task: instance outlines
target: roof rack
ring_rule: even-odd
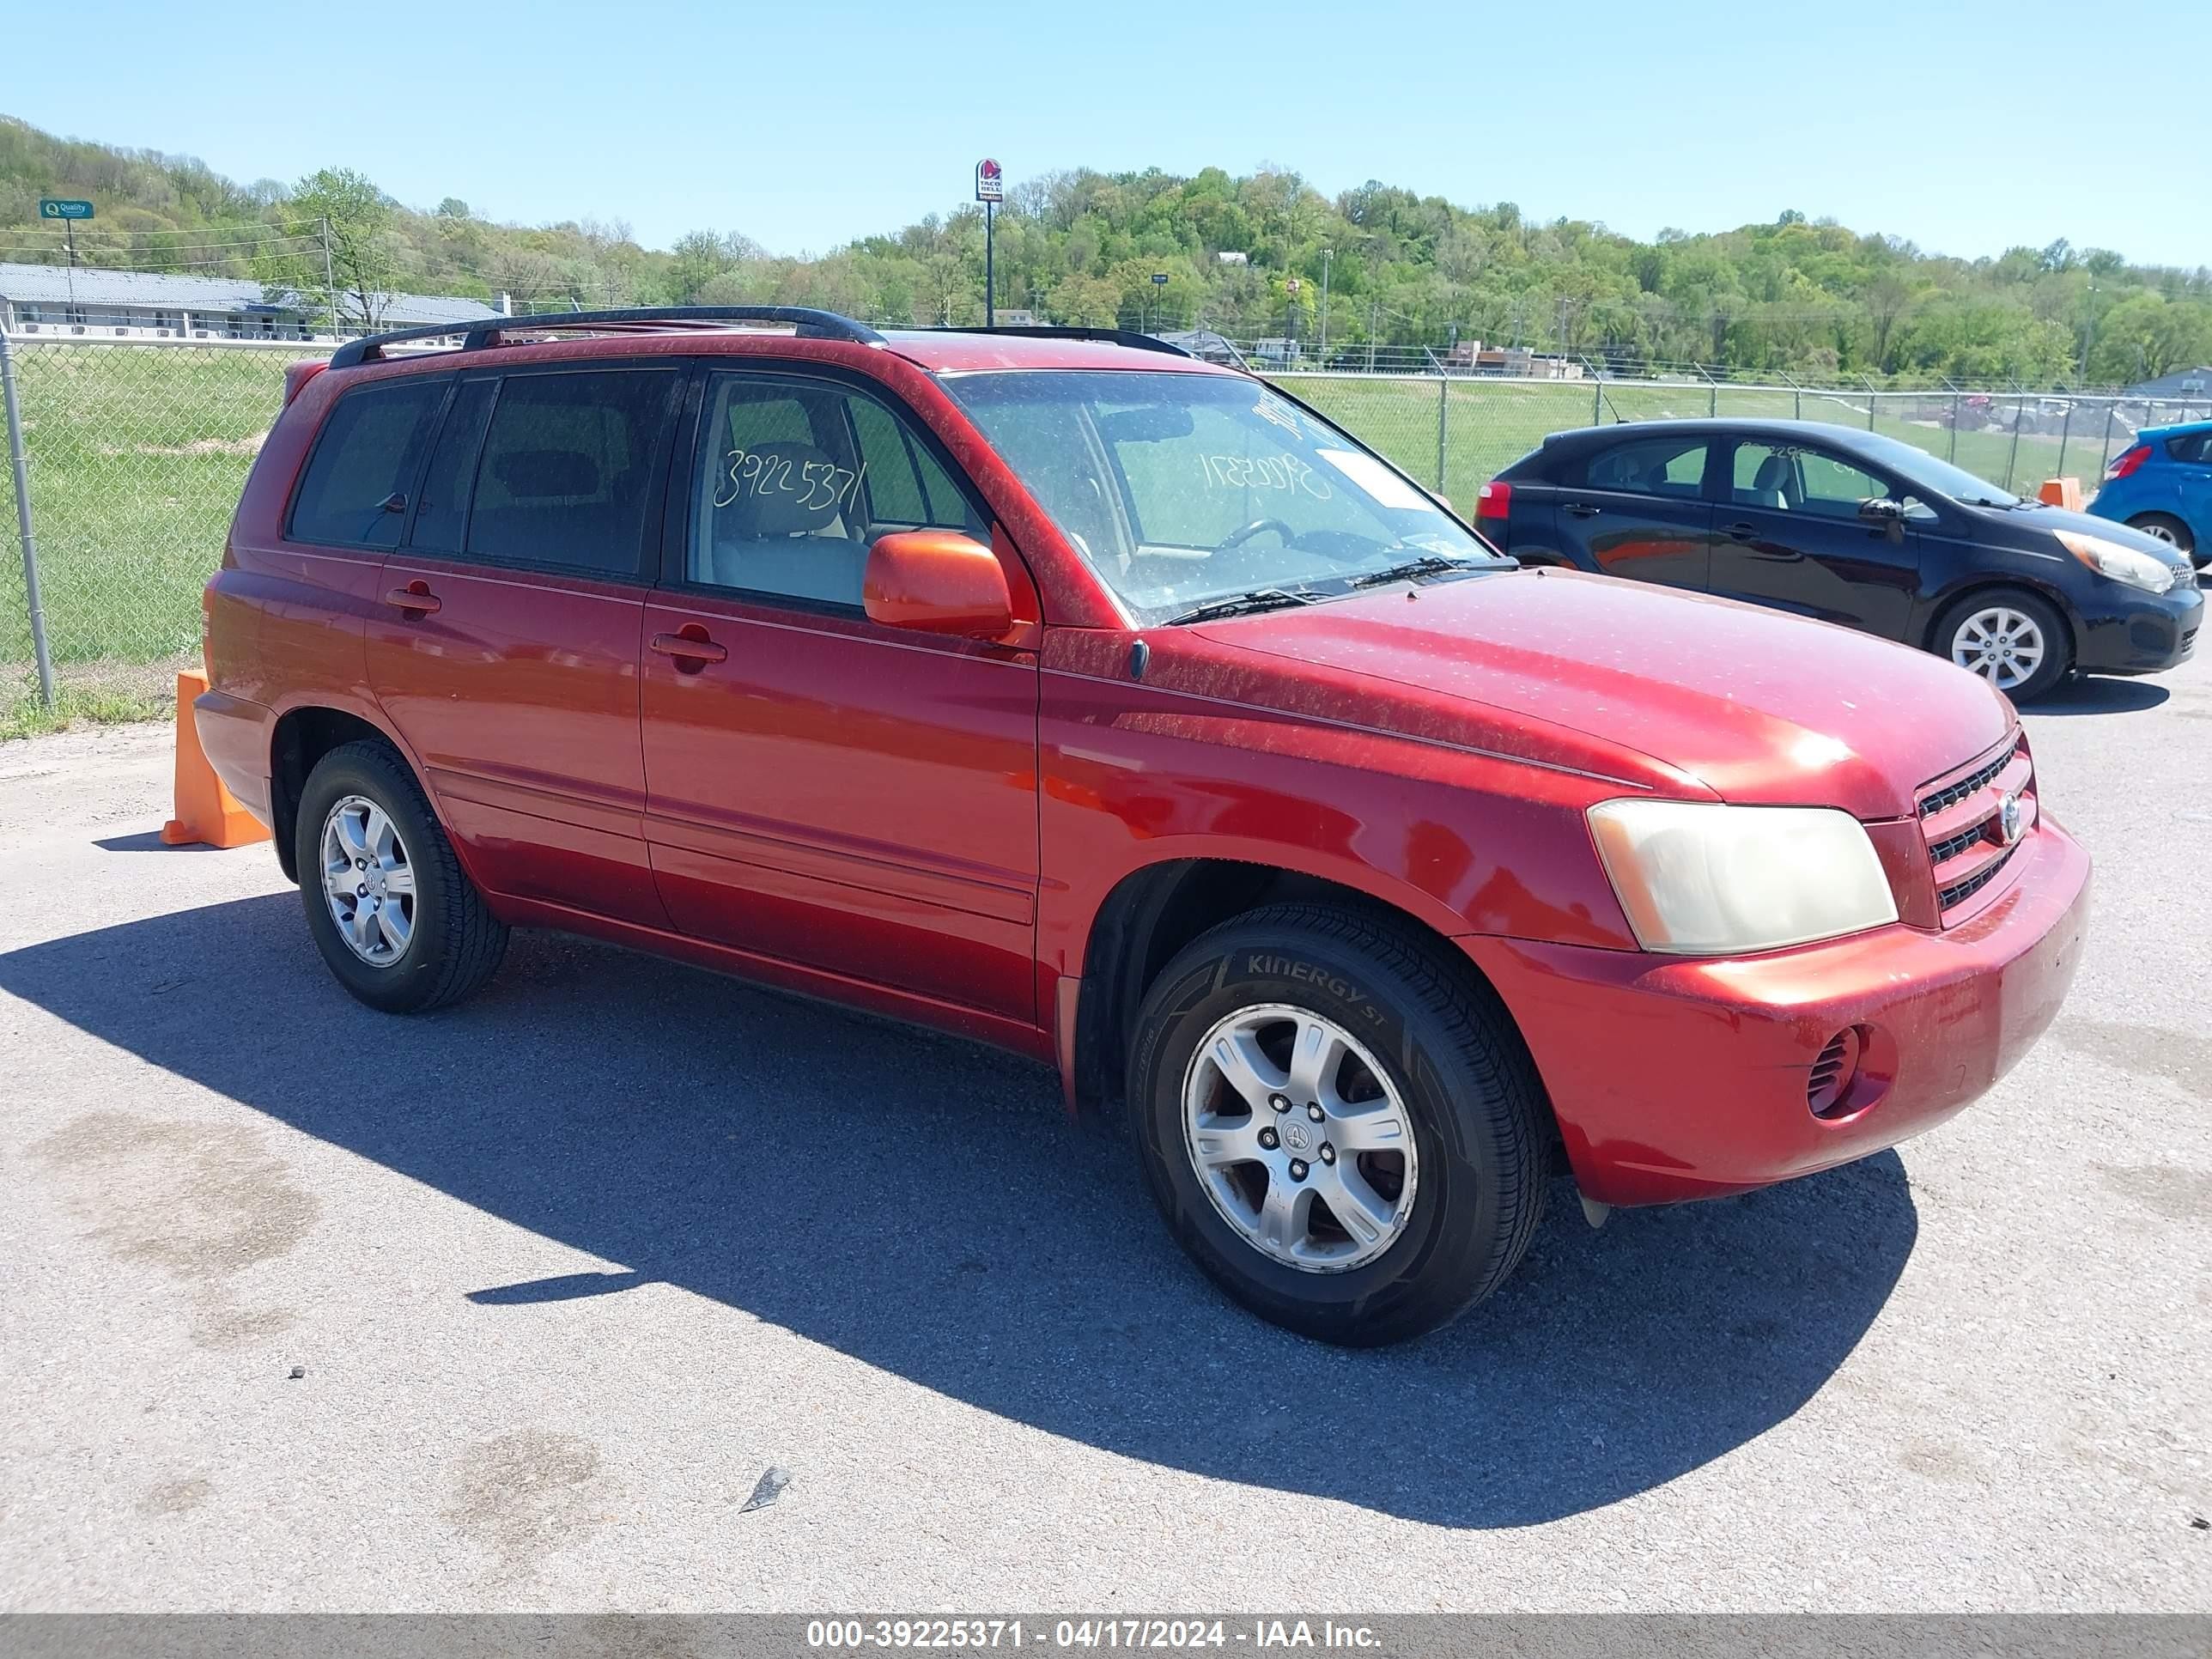
[[[867,326],[831,312],[809,307],[769,306],[650,307],[479,319],[459,324],[431,325],[379,334],[344,343],[331,356],[329,367],[338,369],[383,358],[386,348],[401,343],[463,336],[462,350],[483,349],[504,343],[505,334],[589,331],[601,332],[649,332],[720,329],[736,323],[762,323],[793,325],[799,337],[841,340],[861,344],[881,344],[883,336]]]
[[[1146,334],[1115,328],[1074,325],[1011,325],[986,326],[931,325],[916,331],[939,332],[1094,341],[1115,343],[1127,347],[1188,357],[1194,355],[1182,347]]]

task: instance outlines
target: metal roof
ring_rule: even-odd
[[[263,286],[253,280],[78,268],[73,272],[60,265],[0,263],[0,298],[20,302],[149,307],[218,313],[264,312],[269,308]],[[490,305],[476,300],[397,293],[386,295],[380,322],[395,323],[469,321],[499,315]]]

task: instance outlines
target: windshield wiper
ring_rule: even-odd
[[[1316,603],[1323,596],[1310,591],[1267,586],[1212,600],[1167,618],[1163,625],[1170,626],[1224,618],[1287,606],[1301,606]]]
[[[1380,585],[1423,575],[1468,571],[1492,568],[1487,563],[1479,564],[1466,558],[1431,554],[1374,572],[1365,573],[1350,579],[1346,586],[1355,588]]]

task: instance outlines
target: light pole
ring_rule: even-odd
[[[1327,345],[1328,338],[1328,302],[1332,249],[1326,246],[1322,250],[1324,264],[1323,281],[1320,323],[1320,356],[1322,368],[1325,370],[1328,366]]]

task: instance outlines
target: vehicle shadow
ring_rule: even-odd
[[[2021,712],[2027,715],[2064,715],[2142,712],[2160,707],[2172,695],[2167,686],[2148,679],[2111,677],[2080,676],[2063,681],[2049,692],[2026,705]]]
[[[473,1003],[405,1027],[405,1072],[331,1065],[332,1055],[391,1054],[392,1021],[356,1005],[327,977],[286,893],[156,917],[0,954],[0,988],[171,1073],[618,1268],[516,1285],[462,1281],[454,1291],[507,1320],[557,1317],[546,1305],[657,1281],[679,1285],[982,1409],[1130,1458],[1459,1528],[1522,1526],[1590,1510],[1662,1484],[1739,1446],[1795,1413],[1838,1369],[1882,1307],[1914,1245],[1917,1220],[1901,1163],[1892,1154],[1736,1201],[1620,1214],[1593,1233],[1562,1182],[1522,1270],[1488,1304],[1433,1338],[1388,1351],[1340,1352],[1278,1332],[1227,1304],[1176,1251],[1112,1133],[1069,1127],[1048,1072],[975,1047],[787,999],[696,970],[575,940],[520,934],[500,981]],[[222,964],[183,996],[172,988],[178,961]]]

